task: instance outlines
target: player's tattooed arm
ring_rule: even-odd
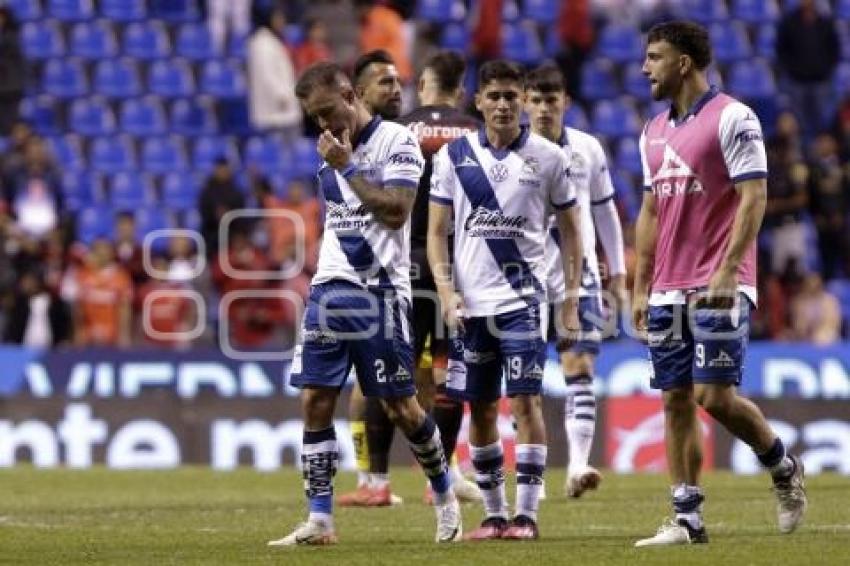
[[[654,268],[657,231],[657,215],[656,196],[650,191],[644,191],[643,200],[636,227],[636,240],[637,262],[634,283],[632,302],[632,321],[635,329],[643,333],[646,329],[650,281]]]

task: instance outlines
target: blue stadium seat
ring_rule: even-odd
[[[826,290],[835,296],[839,302],[840,306],[843,323],[843,327],[844,335],[850,337],[850,279],[834,279],[826,284]]]
[[[185,145],[181,137],[173,135],[166,137],[151,137],[144,140],[141,151],[142,169],[147,172],[154,174],[167,174],[173,172],[188,171],[188,166]]]
[[[772,68],[765,60],[759,59],[736,62],[731,68],[729,72],[728,88],[730,92],[746,100],[773,98],[776,94],[776,84]]]
[[[464,22],[454,22],[448,24],[443,27],[440,37],[440,46],[445,49],[451,49],[463,51],[468,48],[470,40],[470,34]]]
[[[606,26],[602,31],[597,46],[597,51],[599,55],[610,59],[617,63],[623,63],[641,60],[643,56],[644,48],[639,32],[634,26],[626,25],[611,25]]]
[[[138,240],[143,241],[145,236],[153,231],[158,230],[173,228],[174,224],[170,214],[161,208],[142,208],[135,211],[136,229],[136,235]]]
[[[193,170],[204,172],[209,172],[213,167],[216,160],[220,158],[224,158],[236,169],[239,165],[239,155],[235,145],[231,139],[218,136],[204,136],[198,138],[195,142],[192,154],[192,162]]]
[[[136,99],[129,99],[122,102],[120,113],[120,124],[123,132],[136,136],[148,136],[164,134],[167,128],[167,123],[164,109],[160,100],[157,96],[150,95],[145,97]]]
[[[844,61],[837,66],[833,79],[833,86],[835,94],[842,100],[845,95],[850,94],[850,62]]]
[[[116,127],[116,121],[111,108],[105,99],[97,97],[76,99],[70,104],[69,119],[69,126],[74,133],[86,136],[100,136],[114,134]]]
[[[63,172],[61,186],[64,199],[64,205],[66,209],[75,212],[87,207],[93,206],[101,201],[102,189],[100,176],[91,173],[86,171]]]
[[[31,59],[43,59],[53,57],[59,57],[65,54],[65,45],[60,25],[55,21],[34,21],[23,24],[21,32],[21,46],[26,56]]]
[[[114,210],[136,210],[154,204],[154,194],[153,185],[149,177],[135,173],[121,172],[111,176],[109,183],[109,201]]]
[[[57,110],[58,104],[54,98],[48,95],[38,95],[36,96],[24,98],[19,106],[19,110],[21,118],[32,126],[34,130],[40,134],[45,135],[58,134],[61,130],[60,118]]]
[[[220,127],[223,133],[241,136],[246,136],[254,133],[254,129],[250,117],[250,112],[247,99],[243,97],[220,100],[218,104],[218,114],[220,123]]]
[[[769,23],[758,26],[756,37],[755,51],[757,56],[765,58],[772,61],[776,55],[775,45],[776,41],[776,25]]]
[[[77,135],[71,134],[51,137],[46,138],[47,145],[51,154],[54,158],[62,170],[66,170],[78,172],[86,168],[86,162],[83,157],[80,139]]]
[[[199,185],[198,181],[191,173],[169,173],[164,177],[162,185],[162,200],[164,207],[170,210],[183,211],[189,210],[197,208],[197,202],[199,191]]]
[[[247,45],[250,36],[244,35],[237,35],[233,34],[230,38],[227,50],[227,56],[235,59],[245,60],[247,56]]]
[[[590,100],[610,99],[618,94],[618,88],[614,73],[614,67],[612,61],[605,59],[593,59],[585,64],[582,68],[581,75],[581,85],[583,97]]]
[[[839,38],[841,54],[841,60],[846,61],[850,60],[850,22],[838,20],[834,22],[834,25]]]
[[[523,17],[542,24],[551,24],[559,17],[560,3],[558,0],[524,0],[523,9]]]
[[[246,82],[242,67],[238,62],[231,60],[226,61],[216,60],[210,60],[205,63],[201,72],[201,91],[218,98],[232,98],[244,96],[246,91]]]
[[[92,22],[84,22],[76,24],[72,28],[70,37],[71,49],[71,54],[87,59],[100,59],[114,57],[117,53],[117,41],[111,23],[106,20],[99,20]]]
[[[455,0],[418,0],[417,5],[417,19],[436,23],[444,23],[453,19],[452,11]]]
[[[836,0],[833,13],[834,17],[841,20],[850,20],[850,0]]]
[[[118,136],[114,137],[100,137],[92,140],[89,157],[92,169],[102,173],[113,174],[121,172],[135,170],[137,165],[133,145],[129,137],[125,136]]]
[[[752,55],[752,51],[746,29],[741,22],[732,22],[724,24],[715,24],[711,26],[709,30],[714,56],[716,61],[722,63],[727,63],[750,58]]]
[[[76,230],[77,240],[82,242],[87,245],[99,238],[104,238],[111,239],[114,231],[114,216],[111,210],[104,206],[92,206],[81,209],[75,217],[76,223]]]
[[[614,170],[611,175],[616,196],[615,198],[619,208],[623,211],[625,216],[624,220],[630,223],[634,222],[639,214],[642,198],[643,191],[641,177],[631,175],[624,171]]]
[[[292,177],[302,179],[312,179],[316,177],[321,161],[316,149],[316,140],[311,138],[299,138],[292,147]]]
[[[201,225],[201,219],[200,214],[196,207],[192,207],[182,212],[179,226],[182,228],[199,232]],[[211,312],[209,316],[217,316],[216,314]]]
[[[163,19],[167,21],[177,23],[198,21],[201,18],[198,10],[198,4],[196,0],[149,0],[150,12],[153,17]]]
[[[88,83],[82,62],[75,58],[49,59],[45,65],[43,75],[43,87],[46,93],[61,98],[73,98],[83,96],[88,93],[89,89]]]
[[[130,23],[123,33],[123,53],[136,59],[149,60],[171,57],[171,49],[168,34],[162,22],[154,21]]]
[[[666,101],[652,101],[646,105],[642,114],[642,117],[645,122],[648,121],[656,116],[661,113],[668,111],[670,107],[670,103]]]
[[[182,25],[178,32],[175,44],[175,50],[177,55],[196,61],[202,61],[214,58],[216,54],[213,49],[208,27],[205,23],[190,23]]]
[[[170,113],[170,125],[176,133],[188,136],[195,136],[215,133],[219,130],[212,102],[208,97],[196,97],[191,99],[178,99],[173,102]]]
[[[768,22],[775,22],[779,17],[780,12],[775,0],[732,0],[732,17],[749,24],[760,24]]]
[[[615,165],[617,169],[622,170],[634,175],[642,175],[642,168],[640,155],[638,141],[635,137],[624,137],[617,143],[616,158]]]
[[[719,22],[725,22],[730,17],[725,2],[714,0],[684,0],[680,3],[679,10],[680,16],[688,18],[698,22],[704,25],[708,25]]]
[[[179,58],[154,61],[151,65],[148,72],[148,88],[151,93],[167,97],[185,97],[192,96],[196,90],[191,66],[185,59]]]
[[[144,0],[100,0],[99,4],[101,13],[104,17],[116,22],[123,23],[141,21],[145,19],[147,15],[147,8]]]
[[[243,153],[245,165],[255,167],[264,174],[269,175],[276,173],[281,173],[288,169],[290,160],[286,154],[286,150],[281,143],[271,137],[255,136],[248,139],[245,143]]]
[[[9,0],[6,4],[10,7],[19,21],[32,21],[41,19],[43,14],[40,0]]]
[[[504,56],[508,59],[525,64],[532,64],[543,58],[543,50],[540,40],[537,35],[536,29],[531,26],[520,23],[516,24],[506,23],[502,25],[502,51]]]
[[[114,98],[125,98],[139,95],[141,91],[141,84],[136,60],[126,58],[102,60],[96,64],[94,72],[94,89],[97,93]]]
[[[641,102],[648,102],[651,97],[650,85],[648,79],[643,73],[641,63],[631,63],[625,69],[623,73],[623,88],[626,94],[633,96]]]
[[[595,133],[608,137],[618,138],[626,136],[634,136],[639,134],[641,129],[641,121],[630,99],[603,100],[596,102],[592,113],[591,130]]]
[[[62,21],[71,22],[83,21],[93,19],[95,15],[94,8],[92,0],[47,0],[47,15]]]
[[[585,131],[589,130],[589,122],[586,114],[582,107],[577,103],[573,103],[567,109],[564,115],[564,124],[570,127]]]
[[[283,40],[286,45],[296,47],[305,41],[306,37],[306,33],[304,27],[299,24],[287,24],[283,32]]]

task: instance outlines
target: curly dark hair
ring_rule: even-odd
[[[701,25],[687,21],[673,21],[654,25],[648,33],[647,43],[666,41],[682,53],[691,57],[697,69],[704,70],[712,62],[712,55],[710,39],[707,30]]]

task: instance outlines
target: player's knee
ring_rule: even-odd
[[[305,423],[311,428],[322,427],[332,422],[332,417],[335,405],[336,395],[323,389],[304,388],[302,395],[302,407]]]
[[[403,430],[413,429],[421,419],[422,410],[413,396],[404,398],[391,398],[382,400],[382,404],[387,415],[391,422]]]
[[[586,353],[578,354],[571,352],[566,352],[562,354],[562,368],[565,375],[572,376],[592,376],[594,372],[594,357]]]
[[[707,387],[703,387],[696,391],[696,402],[707,411],[712,417],[716,418],[724,416],[728,411],[731,403],[731,399],[729,393],[725,388]]]
[[[542,401],[540,395],[517,395],[511,399],[511,404],[512,412],[518,426],[522,426],[530,423],[535,420],[538,415],[542,413]]]

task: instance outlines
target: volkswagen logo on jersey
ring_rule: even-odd
[[[497,183],[501,183],[507,179],[509,175],[509,171],[506,165],[502,163],[496,163],[491,167],[490,172],[490,176],[493,181]]]

